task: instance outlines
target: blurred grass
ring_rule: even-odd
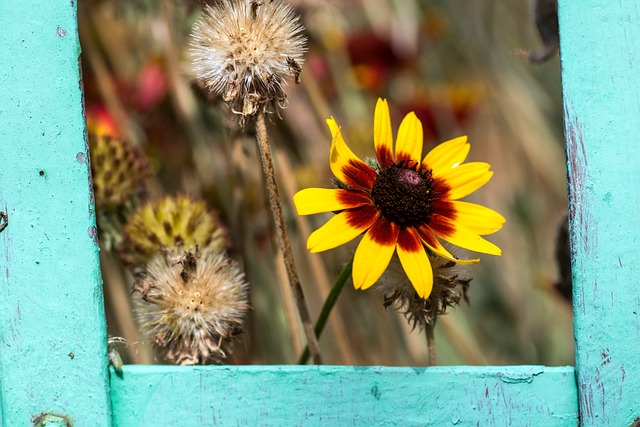
[[[450,137],[467,134],[472,147],[469,159],[490,162],[495,173],[491,182],[468,199],[499,210],[508,220],[503,230],[488,238],[504,249],[502,258],[485,257],[471,272],[470,304],[448,312],[435,327],[440,364],[573,364],[571,307],[550,288],[558,273],[553,257],[556,226],[566,208],[565,176],[559,62],[556,57],[543,66],[533,66],[514,53],[519,49],[532,50],[540,46],[525,2],[445,0],[427,2],[415,0],[334,1],[292,0],[308,30],[309,48],[300,85],[288,86],[289,108],[269,124],[282,196],[303,287],[314,319],[318,314],[330,287],[354,249],[354,244],[320,254],[309,254],[304,247],[307,236],[329,216],[296,217],[290,198],[296,190],[309,186],[328,187],[332,179],[328,162],[330,139],[324,121],[331,114],[338,120],[352,149],[362,157],[373,156],[372,129],[373,108],[378,95],[389,99],[395,128],[406,112],[414,110],[425,124],[425,151]],[[94,0],[79,3],[83,71],[87,109],[105,105],[121,135],[143,147],[155,168],[151,195],[185,193],[205,199],[211,208],[219,211],[233,238],[232,256],[240,261],[251,285],[252,316],[228,363],[256,364],[295,363],[303,337],[299,327],[291,332],[279,285],[281,277],[271,241],[270,224],[253,137],[238,130],[225,107],[196,89],[188,79],[184,60],[190,26],[199,12],[199,2],[139,0]],[[320,342],[326,364],[387,365],[424,365],[427,359],[424,334],[411,330],[400,314],[385,310],[378,296],[347,286]],[[103,261],[109,333],[137,340],[123,288],[131,278],[113,258]],[[149,363],[151,351],[143,342],[121,349],[125,363]]]

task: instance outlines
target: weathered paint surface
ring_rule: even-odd
[[[89,164],[77,161],[79,152],[86,157],[85,134],[78,58],[80,53],[75,3],[68,0],[0,0],[0,211],[7,212],[8,224],[0,233],[0,406],[1,424],[6,427],[44,425],[110,426],[105,322],[97,248],[91,233],[95,226],[89,182]]]
[[[577,395],[573,368],[552,368],[537,366],[505,367],[448,367],[422,368],[271,366],[182,367],[126,365],[121,378],[113,373],[111,378],[114,425],[123,427],[150,426],[183,427],[216,426],[439,426],[577,426]]]
[[[570,233],[573,260],[574,320],[577,356],[576,362],[581,420],[582,426],[630,426],[640,415],[640,221],[640,9],[636,0],[559,0],[562,71],[569,181],[570,217]]]

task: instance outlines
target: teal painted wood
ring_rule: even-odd
[[[577,426],[577,397],[573,367],[552,368],[537,366],[503,367],[451,367],[417,368],[309,366],[227,366],[189,367],[133,365],[124,367],[122,378],[112,373],[111,380],[114,423],[118,427],[161,426],[168,427],[233,426],[439,426]]]
[[[8,212],[8,226],[0,232],[0,393],[2,424],[6,427],[55,425],[110,426],[110,407],[106,350],[106,333],[90,183],[78,59],[80,52],[77,30],[76,7],[73,0],[0,0],[0,153],[0,211]]]
[[[627,426],[640,416],[640,288],[638,283],[640,268],[640,181],[638,173],[640,165],[640,16],[637,0],[582,0],[560,0],[561,51],[566,143],[568,162],[570,214],[570,237],[572,243],[576,364],[582,426]]]

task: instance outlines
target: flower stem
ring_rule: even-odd
[[[313,329],[313,325],[294,262],[290,243],[284,223],[283,213],[276,181],[272,157],[265,122],[265,113],[261,109],[256,116],[256,135],[269,202],[273,216],[278,244],[283,255],[289,281],[306,337],[309,348],[314,364],[322,364],[318,340]]]
[[[427,343],[428,357],[427,366],[436,366],[437,364],[435,345],[435,337],[434,333],[435,321],[434,322],[425,324],[425,328]]]
[[[352,270],[353,257],[345,266],[333,286],[323,306],[315,327],[315,334],[319,339],[327,322],[329,315],[334,307],[343,288]],[[298,364],[306,364],[309,357],[309,348],[305,348],[305,349],[299,360]]]

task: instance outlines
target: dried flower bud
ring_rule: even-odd
[[[89,134],[89,139],[91,158],[91,163],[97,222],[100,232],[101,243],[108,250],[121,240],[120,232],[123,224],[129,212],[133,209],[138,198],[146,192],[145,182],[151,176],[149,163],[141,151],[126,141],[106,135]]]
[[[404,315],[414,329],[418,325],[421,329],[426,325],[434,325],[438,315],[444,314],[447,308],[457,306],[463,299],[468,302],[467,292],[471,278],[460,276],[460,270],[469,267],[438,257],[429,256],[434,277],[433,290],[427,299],[420,298],[405,273],[397,257],[395,255],[388,268],[379,280],[377,285],[373,288],[384,296],[384,307],[391,307]]]
[[[204,364],[211,361],[220,361],[229,352],[233,337],[241,332],[243,320],[249,307],[248,300],[248,286],[236,264],[221,251],[208,251],[201,254],[187,251],[178,256],[178,262],[173,262],[177,254],[162,254],[154,258],[147,266],[147,274],[135,283],[133,290],[139,297],[136,311],[142,329],[154,347],[158,348],[170,363],[183,365]]]
[[[227,245],[226,231],[215,214],[207,211],[205,203],[201,201],[194,201],[185,196],[174,197],[168,196],[165,198],[147,203],[131,214],[124,228],[123,241],[120,247],[120,254],[123,262],[132,267],[139,267],[144,265],[153,257],[164,250],[190,250],[195,251],[197,247],[203,250],[223,250]]]
[[[286,107],[286,96],[284,92],[285,78],[290,74],[298,83],[305,50],[306,39],[302,34],[304,28],[292,8],[279,0],[262,1],[234,0],[222,0],[211,6],[205,6],[203,17],[194,26],[191,37],[190,50],[191,70],[197,80],[210,91],[222,97],[236,114],[241,114],[243,123],[246,117],[251,117],[260,110],[272,105],[282,108]]]
[[[150,166],[144,154],[138,149],[127,142],[107,135],[99,136],[90,133],[89,138],[94,193],[98,206],[113,207],[125,204],[145,189],[145,182],[150,176]]]

